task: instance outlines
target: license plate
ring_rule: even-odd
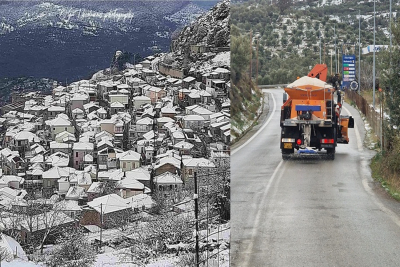
[[[284,143],[284,147],[283,145],[284,149],[292,149],[293,148],[293,144],[291,143]]]

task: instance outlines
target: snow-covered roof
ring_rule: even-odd
[[[136,125],[152,125],[153,123],[153,119],[146,117],[145,118],[139,119],[136,123]]]
[[[125,106],[121,103],[117,101],[112,103],[111,103],[110,107],[113,108],[124,108]]]
[[[82,197],[86,196],[85,189],[85,188],[78,186],[71,186],[66,194],[65,198],[68,199],[78,199]]]
[[[179,169],[180,169],[180,161],[177,159],[173,157],[163,157],[165,158],[161,158],[160,160],[155,166],[156,169],[166,164],[170,164],[174,166]]]
[[[93,162],[93,156],[89,154],[86,154],[84,157],[84,162]]]
[[[185,82],[191,82],[196,80],[196,78],[189,76],[185,78],[182,80]]]
[[[44,161],[44,156],[41,154],[39,154],[35,156],[30,159],[30,162],[33,163],[43,163]]]
[[[115,169],[111,170],[98,172],[98,178],[101,180],[111,180],[118,181],[122,179],[124,175],[124,172],[121,170],[123,169]]]
[[[53,112],[65,112],[65,107],[59,106],[50,106],[49,108],[48,106],[48,111]]]
[[[145,194],[139,194],[125,199],[125,201],[133,208],[142,208],[143,206],[148,209],[149,208],[151,208],[155,203],[153,199],[149,195]]]
[[[117,153],[115,157],[121,161],[140,161],[141,156],[140,153],[136,152],[132,150],[131,150],[121,153]]]
[[[144,184],[133,178],[125,178],[118,182],[117,187],[118,188],[123,189],[140,190],[144,190],[145,187]]]
[[[185,141],[181,141],[174,145],[174,148],[179,150],[180,149],[190,150],[191,149],[195,146],[194,145]]]
[[[53,166],[63,167],[67,167],[69,164],[69,155],[59,151],[47,157],[47,158],[45,161],[46,164],[49,164]]]
[[[74,94],[72,98],[71,97],[71,101],[83,101],[88,99],[89,98],[88,95],[84,94]]]
[[[72,113],[75,114],[82,114],[85,112],[83,110],[79,108],[76,108],[72,110]]]
[[[102,107],[100,108],[96,111],[96,112],[100,114],[105,114],[108,112]]]
[[[189,106],[185,108],[186,112],[187,110],[191,110],[191,111],[196,113],[197,114],[206,115],[210,115],[214,113],[214,112],[211,111],[206,108],[196,105],[191,105],[193,106]]]
[[[87,191],[89,193],[100,193],[102,192],[104,188],[103,187],[103,182],[93,182],[90,186]]]
[[[81,150],[87,151],[91,151],[95,148],[94,147],[93,143],[85,142],[80,142],[78,143],[74,143],[73,146],[73,150],[74,150],[83,151]]]
[[[50,144],[50,149],[67,149],[72,148],[72,145],[67,143],[60,143],[55,141],[51,141]]]
[[[133,101],[146,101],[151,102],[151,99],[149,97],[142,95],[143,96],[139,96],[133,97]]]
[[[67,131],[63,131],[58,134],[57,134],[55,138],[58,139],[62,139],[63,142],[72,141],[76,141],[75,135],[74,135],[71,133]]]
[[[186,121],[202,121],[206,120],[201,116],[199,115],[187,115],[183,117],[183,120]]]
[[[39,137],[35,134],[31,132],[27,131],[21,131],[14,135],[14,139],[19,141],[20,140],[28,140],[30,142],[40,142],[40,141]]]
[[[127,178],[133,178],[137,180],[150,181],[150,174],[148,170],[143,168],[138,168],[133,170],[125,172],[126,179]]]
[[[59,179],[62,177],[69,177],[71,173],[74,173],[74,171],[71,172],[72,168],[63,168],[56,166],[44,172],[43,173],[42,175],[43,179]]]
[[[180,177],[180,176],[171,173],[167,171],[155,177],[154,178],[154,183],[159,184],[183,184],[183,182]]]
[[[143,135],[142,137],[147,140],[150,140],[154,138],[155,136],[155,132],[152,130],[144,134]]]
[[[11,182],[17,182],[21,184],[23,184],[25,180],[24,178],[18,176],[12,175],[5,175],[0,178],[0,182],[2,181],[7,184]]]
[[[69,119],[68,120],[68,115],[65,119],[66,114],[59,114],[57,117],[52,120],[49,120],[45,122],[46,124],[54,127],[55,126],[71,126],[71,123]],[[65,116],[61,116],[61,115],[65,115]]]
[[[183,165],[187,167],[207,167],[214,168],[215,166],[213,162],[212,163],[209,159],[203,158],[191,158],[189,159],[183,159]]]
[[[162,118],[157,118],[157,122],[160,123],[176,122],[172,119],[173,118],[168,117],[160,117]]]
[[[98,212],[102,212],[102,214],[106,214],[115,212],[131,208],[131,206],[127,204],[125,200],[119,196],[115,194],[110,194],[108,195],[96,198],[94,200],[87,203],[88,206],[94,209]]]

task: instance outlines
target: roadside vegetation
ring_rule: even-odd
[[[257,79],[258,84],[282,84],[294,81],[296,77],[306,75],[312,67],[320,61],[320,46],[322,63],[326,63],[331,71],[331,56],[334,52],[335,43],[338,50],[340,62],[342,53],[358,55],[358,48],[354,48],[358,41],[358,31],[359,27],[358,12],[361,11],[361,42],[363,47],[373,44],[373,2],[363,2],[347,1],[339,5],[318,6],[319,1],[305,1],[293,3],[287,0],[271,1],[259,1],[252,0],[232,6],[231,23],[239,28],[241,32],[247,34],[252,30],[254,39],[254,47],[258,47],[259,60],[258,65],[258,74],[252,73]],[[376,36],[377,44],[389,44],[389,39],[387,34],[389,2],[382,2],[378,5],[376,22],[377,28]],[[367,72],[360,75],[371,82],[372,64],[372,57],[362,56],[362,70]],[[365,84],[362,80],[362,88],[372,87],[372,83]],[[332,72],[334,72],[336,59],[332,57]],[[397,11],[399,7],[394,5],[393,12]],[[253,56],[254,66],[256,64]],[[342,46],[343,42],[347,45]]]
[[[399,77],[400,71],[400,50],[398,46],[400,45],[400,20],[398,20],[392,25],[393,39],[393,45],[392,52],[388,51],[379,54],[376,61],[379,63],[380,75],[380,86],[383,90],[384,98],[385,115],[384,126],[383,144],[379,144],[380,150],[372,160],[371,165],[372,173],[374,178],[381,183],[384,188],[396,199],[400,201],[400,91],[397,89],[400,88],[400,81]]]
[[[249,76],[250,60],[250,47],[251,49],[249,36],[241,33],[235,25],[231,25],[231,59],[232,79],[231,114],[232,129],[231,133],[234,140],[237,140],[256,120],[261,105],[262,95]]]

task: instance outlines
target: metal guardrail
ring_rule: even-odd
[[[278,87],[284,88],[287,84],[277,84],[273,85],[258,85],[258,88],[263,89],[277,88]]]

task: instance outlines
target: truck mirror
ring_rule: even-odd
[[[283,103],[285,103],[287,101],[288,97],[287,93],[283,93]]]
[[[349,119],[348,124],[348,128],[354,128],[354,120],[352,116],[350,116]]]

